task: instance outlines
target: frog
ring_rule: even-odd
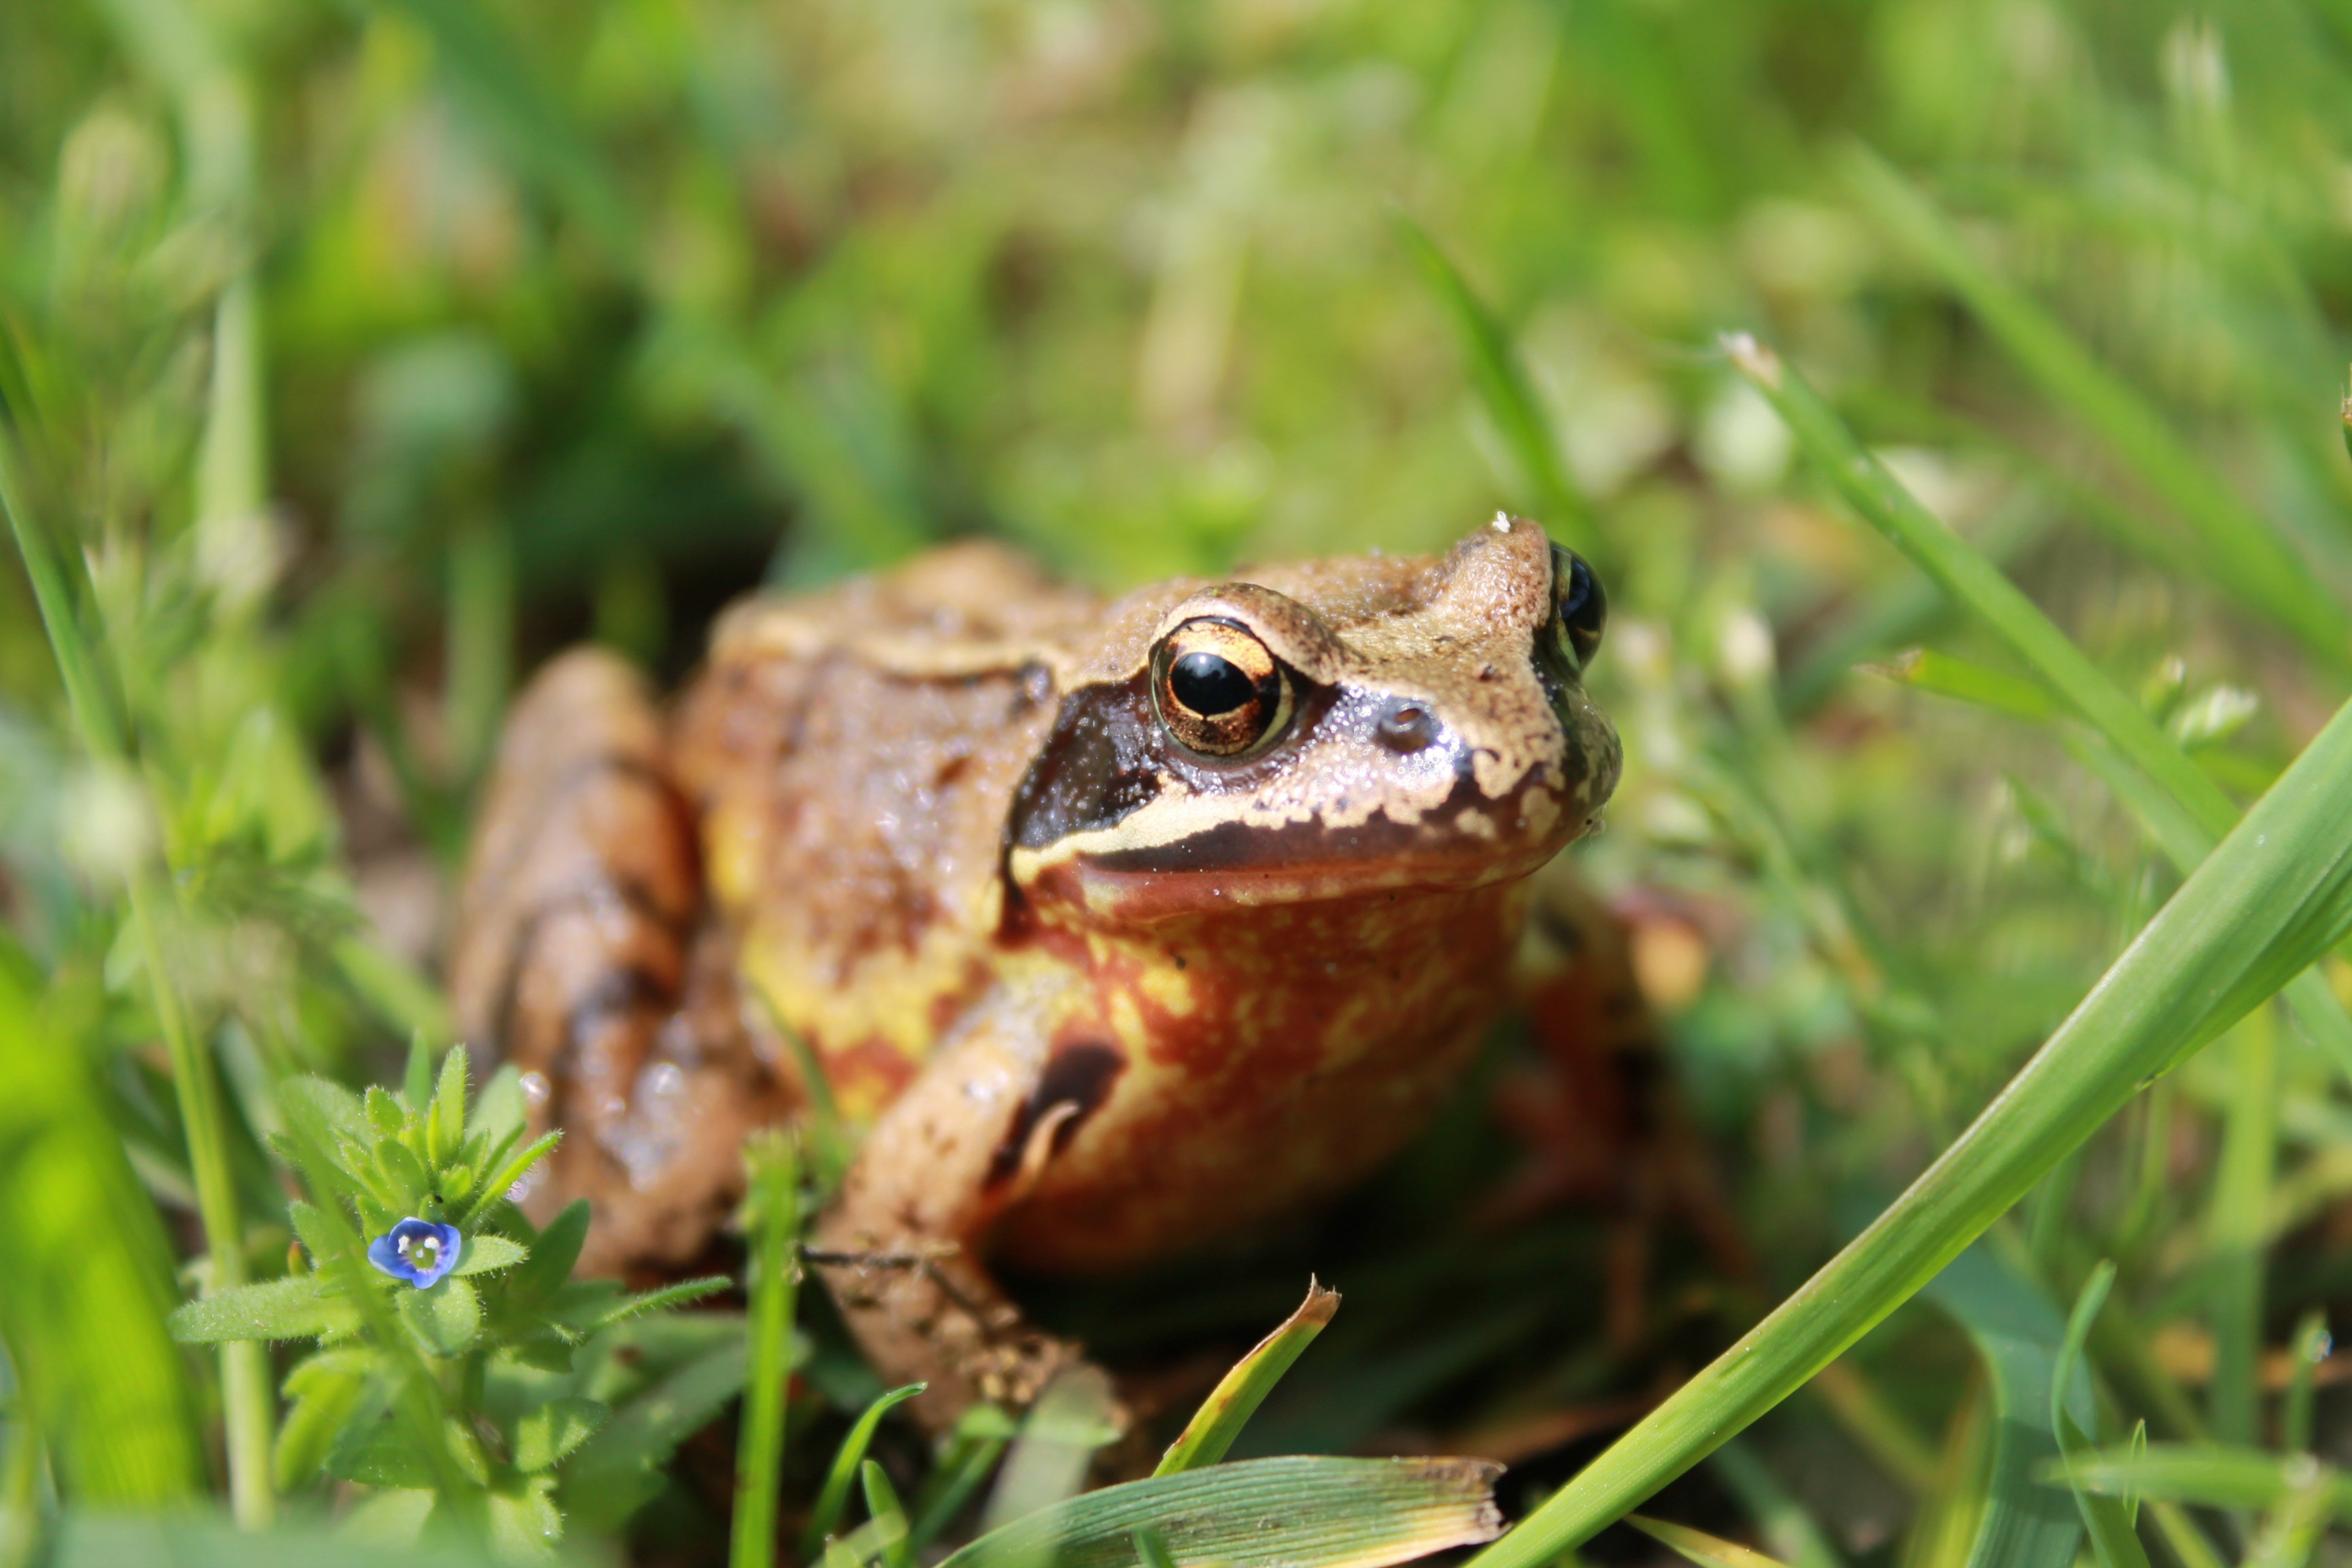
[[[1021,1407],[1084,1354],[1025,1320],[1002,1277],[1114,1275],[1221,1242],[1343,1192],[1406,1143],[1443,1102],[1512,995],[1537,873],[1598,825],[1622,768],[1619,736],[1584,686],[1606,628],[1607,597],[1590,563],[1530,521],[1500,513],[1440,554],[1361,552],[1169,580],[1110,599],[1056,579],[1008,544],[968,539],[811,593],[751,595],[719,615],[701,666],[668,704],[617,653],[576,647],[543,666],[511,708],[481,802],[458,900],[449,991],[464,1035],[517,1068],[533,1128],[565,1134],[518,1201],[534,1219],[588,1198],[583,1271],[660,1278],[706,1255],[742,1194],[744,1139],[820,1113],[861,1137],[803,1246],[861,1351],[887,1384],[924,1384],[915,1413],[937,1428],[978,1402]]]

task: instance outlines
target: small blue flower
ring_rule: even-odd
[[[411,1217],[401,1220],[390,1232],[374,1239],[368,1247],[369,1261],[383,1273],[405,1280],[420,1289],[429,1288],[446,1277],[457,1263],[463,1240],[457,1227]]]

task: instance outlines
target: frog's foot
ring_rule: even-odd
[[[971,1405],[984,1402],[1017,1411],[1031,1405],[1056,1374],[1084,1361],[1079,1346],[1036,1331],[954,1244],[902,1238],[893,1241],[830,1226],[803,1257],[819,1268],[865,1352],[887,1383],[929,1384],[913,1409],[927,1428],[944,1430]]]
[[[671,1270],[696,1260],[731,1210],[741,1186],[738,1145],[748,1129],[785,1114],[789,1101],[748,1044],[735,988],[731,946],[722,931],[703,919],[699,863],[687,805],[667,772],[666,729],[640,678],[614,655],[583,648],[550,663],[515,705],[482,809],[467,875],[451,966],[451,991],[464,1034],[520,1068],[535,1133],[560,1125],[567,1136],[523,1203],[541,1221],[576,1196],[591,1199],[593,1221],[581,1267],[594,1273]]]

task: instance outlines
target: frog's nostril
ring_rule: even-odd
[[[1378,730],[1381,742],[1399,752],[1410,752],[1424,748],[1437,737],[1437,722],[1426,708],[1409,700],[1391,703],[1379,721]]]

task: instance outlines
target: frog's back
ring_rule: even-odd
[[[1007,805],[1055,710],[1056,671],[1100,609],[1093,595],[1053,583],[1023,556],[999,546],[972,542],[937,549],[896,571],[807,595],[751,599],[730,609],[716,629],[707,667],[682,699],[675,720],[674,755],[680,782],[696,812],[713,912],[738,935],[741,971],[782,1021],[813,1047],[845,1111],[869,1115],[909,1079],[943,1026],[990,982],[986,946],[1000,912],[999,871]]]

